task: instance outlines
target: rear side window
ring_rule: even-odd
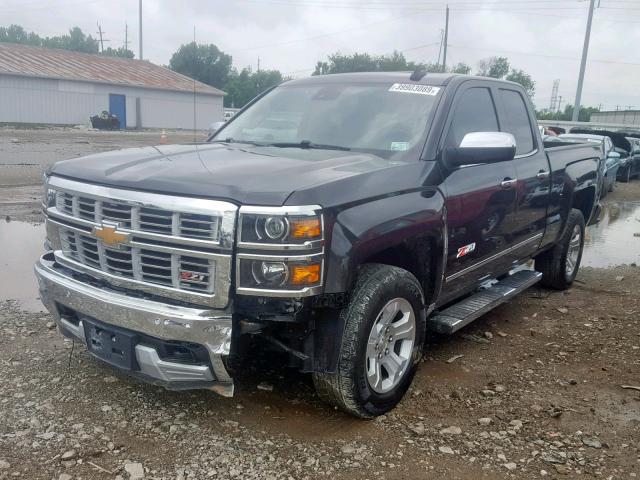
[[[526,104],[522,96],[519,92],[512,90],[500,89],[501,100],[504,107],[505,123],[503,127],[503,131],[510,133],[516,138],[516,155],[522,155],[531,152],[534,148],[533,134]]]
[[[498,121],[495,106],[489,89],[482,87],[475,87],[467,90],[463,93],[456,107],[452,122],[447,135],[446,146],[451,147],[458,147],[466,134],[473,132],[495,132],[499,131]]]

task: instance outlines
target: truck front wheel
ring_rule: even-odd
[[[544,252],[536,258],[535,265],[536,270],[543,274],[541,282],[544,286],[560,290],[568,289],[572,284],[578,272],[582,256],[584,244],[585,222],[584,217],[581,211],[577,209],[572,209],[569,214],[563,235],[552,249]]]
[[[400,268],[381,264],[370,264],[363,266],[348,306],[341,311],[345,325],[336,371],[332,373],[315,373],[313,377],[316,389],[320,397],[350,414],[363,418],[371,418],[385,413],[397,405],[410,385],[420,359],[426,331],[426,320],[424,306],[424,296],[419,281],[410,273]]]

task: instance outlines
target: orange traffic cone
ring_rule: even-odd
[[[160,137],[159,144],[163,145],[168,143],[166,142],[168,141],[167,136],[165,130],[163,130],[161,135]]]

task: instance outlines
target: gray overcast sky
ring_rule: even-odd
[[[411,60],[429,62],[437,59],[446,2],[438,0],[154,0],[143,0],[144,57],[156,63],[166,64],[179,45],[192,40],[194,24],[198,43],[213,43],[233,57],[234,67],[255,66],[260,56],[261,68],[274,68],[293,76],[309,75],[317,61],[336,51],[345,53],[364,52],[379,54],[400,50]],[[549,107],[553,79],[560,79],[559,93],[565,102],[573,103],[588,10],[588,0],[448,0],[451,10],[448,63],[466,62],[476,70],[479,59],[494,55],[508,56],[513,67],[528,71],[537,83],[535,101],[538,108]],[[606,109],[640,107],[640,0],[600,0],[600,8],[596,10],[583,97],[585,106],[603,104]],[[126,22],[129,26],[130,48],[138,55],[138,0],[3,0],[0,4],[0,25],[19,24],[42,35],[58,35],[76,25],[95,36],[99,20],[111,47],[123,46]]]

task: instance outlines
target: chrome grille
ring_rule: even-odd
[[[134,229],[139,231],[190,238],[214,241],[218,241],[220,233],[220,216],[178,212],[150,207],[138,207],[122,202],[107,200],[98,200],[94,198],[77,195],[67,192],[60,192],[57,198],[56,205],[57,209],[65,214],[93,222],[98,223],[105,221],[118,224],[119,228]]]
[[[87,266],[104,271],[115,276],[176,288],[182,290],[204,293],[213,293],[214,289],[215,267],[215,261],[211,259],[196,257],[189,255],[169,253],[148,248],[141,248],[126,246],[112,248],[105,246],[95,238],[79,232],[60,227],[59,232],[63,253],[68,257]]]
[[[236,206],[227,202],[149,193],[93,185],[51,176],[47,188],[56,192],[55,204],[46,208],[48,237],[51,241],[57,261],[68,267],[105,280],[112,285],[220,308],[227,306],[231,282],[231,255],[235,236]],[[103,236],[108,227],[115,228],[115,240]],[[110,241],[120,241],[117,245]]]

